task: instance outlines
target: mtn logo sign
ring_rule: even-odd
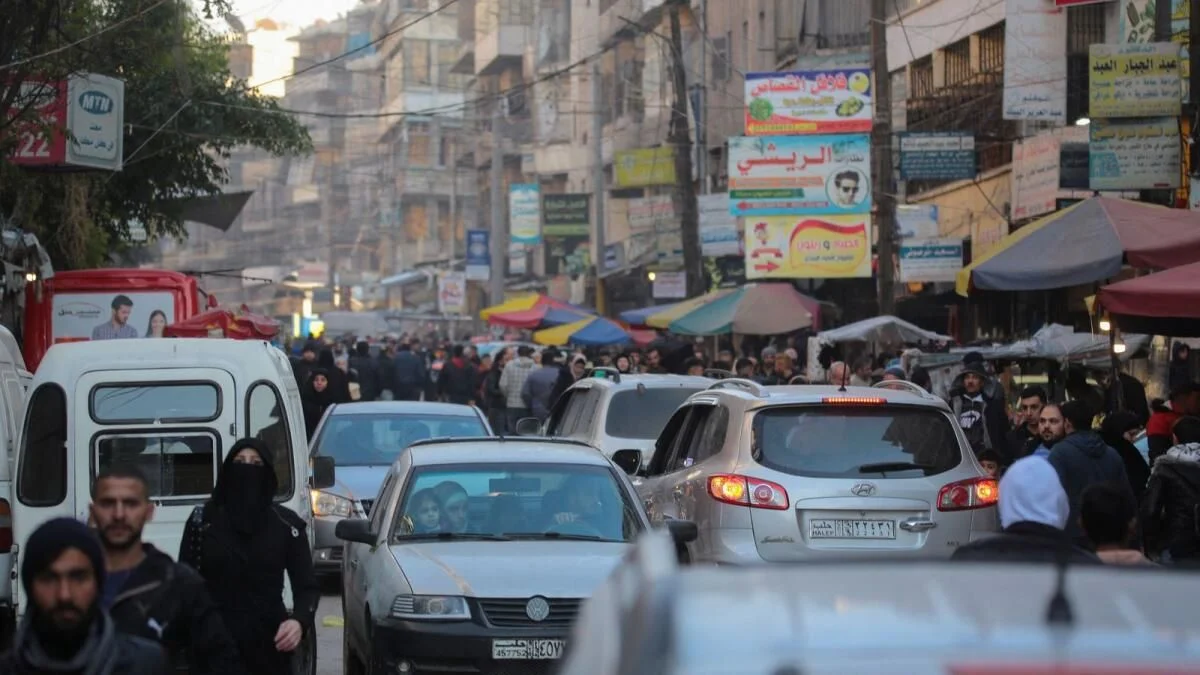
[[[112,112],[114,105],[113,99],[108,95],[102,92],[94,90],[88,90],[79,95],[78,100],[79,106],[85,111],[94,115],[106,115]]]

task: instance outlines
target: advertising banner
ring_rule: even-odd
[[[676,181],[675,164],[673,148],[669,146],[616,152],[613,160],[616,187],[622,188],[633,187],[647,187],[665,185],[674,185]]]
[[[486,230],[466,230],[466,246],[465,271],[467,280],[474,281],[480,281],[487,280],[490,276],[491,259],[490,255],[490,232]]]
[[[464,272],[446,271],[439,274],[438,281],[438,302],[439,312],[443,314],[463,314],[467,312],[466,277]]]
[[[933,239],[908,241],[902,243],[899,249],[900,268],[899,273],[900,281],[904,283],[923,282],[955,282],[957,272],[963,267],[963,245],[961,239]]]
[[[900,172],[902,180],[971,180],[976,174],[975,140],[973,134],[958,132],[900,133]]]
[[[748,279],[779,278],[783,279],[806,278],[868,278],[872,275],[871,254],[871,223],[869,214],[852,215],[792,216],[772,216],[746,220],[745,226],[746,275]]]
[[[1096,118],[1178,116],[1182,110],[1180,44],[1167,43],[1094,44],[1089,47],[1089,117]]]
[[[727,255],[741,255],[742,239],[740,235],[737,219],[730,212],[728,193],[718,193],[698,196],[699,223],[702,257],[715,257]]]
[[[10,115],[24,111],[30,120],[15,126],[18,140],[10,157],[13,164],[28,166],[76,166],[117,171],[123,167],[124,101],[125,86],[122,80],[98,74],[78,73],[59,81],[29,81],[22,83],[17,97],[8,111]]]
[[[631,199],[627,200],[627,220],[630,232],[635,234],[654,231],[659,223],[675,223],[675,213],[673,197],[669,195],[654,195],[648,197]]]
[[[940,230],[939,225],[939,209],[937,205],[931,204],[898,204],[895,208],[895,218],[898,237],[902,240],[913,239],[928,239],[937,238]]]
[[[168,291],[151,292],[107,293],[63,293],[54,295],[52,306],[52,329],[55,342],[150,337],[162,337],[162,329],[175,322],[176,310],[174,294]]]
[[[509,191],[509,209],[511,241],[519,244],[534,245],[540,243],[541,239],[540,186],[536,184],[512,184]]]
[[[873,111],[870,68],[841,67],[821,70],[763,73],[748,73],[745,77],[745,135],[750,136],[854,133],[871,131]]]
[[[1048,0],[1005,0],[1005,65],[1003,75],[1003,119],[1049,121],[1063,124],[1066,116],[1067,44],[1067,10],[1056,7]]]
[[[508,250],[508,274],[514,276],[520,276],[527,274],[527,261],[528,257],[525,245],[517,243],[510,243]]]
[[[1059,188],[1060,164],[1060,139],[1051,133],[1044,134],[1022,140],[1014,144],[1011,194],[1011,220],[1018,221],[1054,211]]]
[[[1181,144],[1178,118],[1167,118],[1119,120],[1093,120],[1089,127],[1089,183],[1092,190],[1129,190],[1179,188],[1181,184]]]
[[[867,134],[854,135],[749,137],[733,137],[729,139],[729,184],[730,210],[733,215],[748,216],[842,213],[869,213],[872,201],[870,178],[870,138]]]
[[[542,231],[544,236],[577,236],[590,234],[590,195],[585,193],[577,194],[543,194],[541,207],[542,221]]]

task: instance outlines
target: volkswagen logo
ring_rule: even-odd
[[[550,612],[550,607],[548,601],[544,598],[540,596],[535,596],[527,602],[525,610],[528,617],[534,622],[540,623],[546,619]]]
[[[875,496],[877,488],[873,483],[865,482],[854,484],[850,491],[853,495],[861,497],[866,497]]]

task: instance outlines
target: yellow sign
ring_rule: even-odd
[[[673,150],[670,146],[647,149],[640,149],[616,152],[613,160],[616,186],[622,188],[674,185],[676,181],[675,163]]]
[[[868,278],[872,276],[871,251],[871,225],[869,213],[856,215],[772,216],[745,219],[745,253],[746,273],[747,279],[780,278]]]
[[[1095,44],[1089,48],[1089,117],[1096,118],[1179,116],[1181,111],[1181,72],[1180,45],[1168,42],[1160,43],[1111,45]]]

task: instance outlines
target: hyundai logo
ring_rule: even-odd
[[[850,490],[853,495],[861,497],[867,497],[874,496],[877,489],[874,484],[867,482],[863,482],[854,485]]]
[[[106,115],[112,112],[114,105],[113,99],[105,93],[94,90],[89,90],[80,94],[77,100],[80,107],[87,112],[96,115]]]

